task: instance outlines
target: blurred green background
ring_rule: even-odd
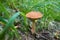
[[[31,24],[28,23],[29,19],[27,19],[25,15],[29,12],[32,11],[38,11],[42,13],[43,15],[43,16],[40,20],[39,18],[36,24],[37,25],[39,26],[35,29],[38,31],[38,29],[42,29],[43,27],[48,28],[48,26],[49,22],[54,21],[60,22],[60,0],[0,0],[0,25],[1,23],[0,27],[1,29],[0,34],[0,40],[4,40],[6,38],[4,37],[6,34],[9,35],[8,40],[11,40],[15,34],[16,38],[18,38],[18,40],[20,40],[20,38],[18,37],[20,37],[17,31],[17,29],[16,29],[14,24],[16,23],[20,24],[21,28],[19,29],[24,32],[24,33],[29,31],[29,27],[27,27]],[[1,28],[2,27],[3,25],[3,28]],[[11,30],[10,31],[10,29],[11,29]],[[8,30],[8,31],[7,32],[7,30]]]

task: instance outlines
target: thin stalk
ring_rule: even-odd
[[[32,28],[31,31],[33,35],[35,32],[35,21],[36,20],[32,21]]]

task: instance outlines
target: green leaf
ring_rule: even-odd
[[[14,21],[20,14],[20,12],[15,13],[12,17],[11,17],[3,30],[3,31],[0,35],[0,39],[2,40],[5,35],[5,33],[6,33],[8,29],[14,27],[12,25]]]
[[[2,17],[0,15],[0,22],[7,23],[8,21]]]
[[[7,7],[3,7],[5,6],[0,2],[0,11],[4,13],[4,17],[7,18],[11,17],[9,15],[9,13],[6,8]]]

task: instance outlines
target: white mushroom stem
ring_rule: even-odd
[[[32,21],[32,28],[31,31],[33,35],[35,32],[35,21],[36,20]]]

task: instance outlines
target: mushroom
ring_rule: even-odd
[[[26,14],[27,19],[28,17],[32,22],[32,24],[31,31],[33,35],[35,32],[35,20],[36,20],[42,17],[42,14],[40,12],[32,11]]]

